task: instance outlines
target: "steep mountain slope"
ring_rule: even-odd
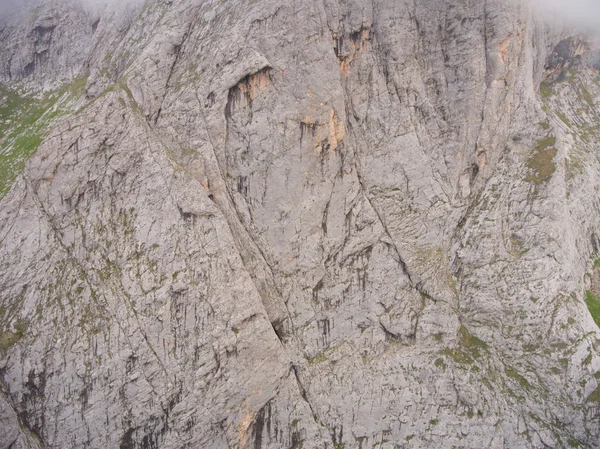
[[[600,159],[597,155],[600,87],[596,52],[588,37],[572,35],[540,20],[522,0],[401,2],[395,1],[150,1],[92,11],[67,0],[34,3],[5,18],[0,33],[0,139],[2,163],[0,215],[0,447],[93,448],[478,448],[599,447],[600,429],[600,264],[593,263],[600,250]]]

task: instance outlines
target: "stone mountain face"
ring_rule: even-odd
[[[0,20],[0,434],[0,449],[49,448],[363,449],[436,448],[600,448],[600,261],[600,87],[599,54],[591,39],[543,21],[524,0],[320,1],[155,0],[90,8],[68,0],[30,2]]]

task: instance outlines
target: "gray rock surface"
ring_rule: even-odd
[[[10,173],[0,174],[0,318],[0,448],[384,448],[600,448],[600,331],[590,312],[600,291],[600,202],[598,53],[589,40],[539,19],[522,0],[332,1],[152,1],[90,9],[71,0],[35,2],[4,18],[0,30],[0,162],[16,160]]]

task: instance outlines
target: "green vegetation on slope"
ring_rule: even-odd
[[[589,402],[593,402],[597,404],[597,406],[600,406],[600,386],[599,386],[589,395],[586,401]]]
[[[591,315],[598,327],[600,327],[600,302],[596,296],[591,290],[587,290],[585,295],[586,299],[586,303]]]
[[[477,359],[481,356],[481,350],[488,350],[488,344],[476,337],[469,332],[465,326],[461,326],[459,330],[459,340],[462,346],[470,351],[473,357]]]
[[[553,160],[557,153],[557,149],[553,147],[557,140],[553,137],[547,137],[542,139],[538,140],[536,147],[534,148],[533,153],[527,162],[527,166],[529,169],[529,173],[525,179],[526,182],[532,182],[537,185],[541,184],[550,180],[556,169],[556,167]]]
[[[18,342],[24,335],[26,326],[23,321],[19,320],[15,326],[16,332],[7,331],[3,332],[0,332],[0,352],[6,351],[8,349]]]
[[[0,199],[5,196],[18,176],[23,170],[27,161],[35,152],[48,132],[55,118],[66,113],[65,107],[67,103],[81,96],[85,88],[86,78],[80,78],[67,85],[53,92],[48,93],[41,99],[24,95],[0,85]]]
[[[546,83],[547,82],[542,82],[540,86],[540,92],[543,99],[548,98],[552,96],[553,94],[552,88],[551,88],[550,84]]]

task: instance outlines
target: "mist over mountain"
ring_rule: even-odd
[[[24,4],[23,3],[22,1],[14,0],[0,0],[0,14],[2,14],[15,9],[20,5]]]
[[[600,2],[597,0],[533,0],[533,5],[537,12],[546,15],[551,19],[563,21],[569,24],[600,35]]]

